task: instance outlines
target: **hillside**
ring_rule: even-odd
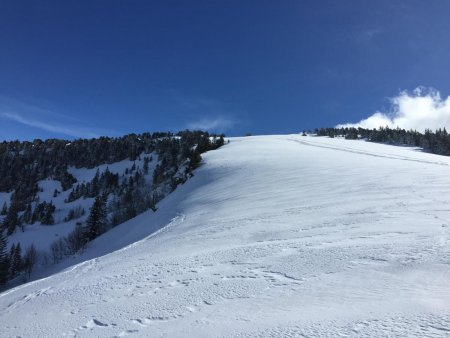
[[[224,144],[224,135],[216,136],[206,132],[185,130],[178,133],[155,133],[131,134],[116,138],[106,137],[68,141],[59,139],[24,141],[5,141],[0,143],[0,247],[0,290],[22,283],[31,277],[42,276],[48,269],[55,271],[55,265],[68,264],[67,259],[71,260],[86,248],[90,242],[115,227],[149,210],[156,211],[161,200],[194,175],[193,171],[200,165],[202,153],[219,147]],[[110,251],[118,244],[114,240],[105,250]]]
[[[116,227],[91,242],[84,259],[108,252],[103,249],[108,243],[120,250],[75,265],[50,277],[20,286],[0,294],[0,336],[47,337],[123,337],[187,337],[348,336],[361,337],[384,336],[444,336],[450,334],[450,158],[421,152],[413,148],[389,146],[361,141],[292,135],[235,138],[220,149],[203,154],[204,163],[189,180],[160,202],[156,213],[149,211]]]

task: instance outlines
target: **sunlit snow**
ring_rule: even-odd
[[[161,202],[156,213],[149,211],[117,227],[89,244],[85,253],[72,261],[80,263],[50,277],[24,285],[0,294],[0,336],[47,337],[196,337],[367,336],[444,336],[450,333],[450,158],[423,153],[415,149],[339,139],[287,135],[237,138],[218,150],[205,153],[204,163],[190,180]]]

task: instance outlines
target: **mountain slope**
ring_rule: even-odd
[[[127,223],[134,233],[128,234],[124,223],[91,243],[93,250],[118,240],[125,245],[163,226],[161,230],[118,251],[71,267],[55,275],[0,294],[0,336],[106,336],[191,336],[200,337],[223,336],[355,336],[394,335],[441,336],[450,333],[450,174],[450,158],[418,152],[413,149],[354,141],[288,135],[236,138],[222,148],[204,155],[205,164],[195,172],[195,176],[161,202],[158,212],[145,214]]]

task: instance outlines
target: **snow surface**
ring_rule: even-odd
[[[230,144],[204,155],[204,165],[197,170],[194,177],[162,201],[156,213],[149,211],[117,227],[95,240],[85,252],[73,260],[76,264],[53,276],[26,284],[0,294],[0,336],[47,337],[283,337],[337,337],[409,336],[428,337],[450,336],[450,158],[419,152],[414,149],[347,140],[287,135],[233,138]]]

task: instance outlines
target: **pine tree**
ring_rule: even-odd
[[[102,196],[97,196],[90,210],[90,213],[87,220],[87,240],[90,241],[94,239],[104,232],[107,225],[106,199],[106,195]]]
[[[7,205],[5,201],[1,210],[0,215],[5,216],[7,213]]]
[[[91,182],[90,189],[90,194],[89,192],[90,197],[94,197],[98,195],[99,193],[99,181],[100,173],[99,175],[99,170],[98,168],[94,177]]]
[[[16,244],[18,245],[13,245],[11,249],[10,260],[10,277],[11,279],[18,275],[22,270],[23,266],[22,261],[21,250],[20,243]]]
[[[144,162],[143,169],[144,175],[148,175],[149,171],[149,166],[150,158],[148,157],[144,157]]]
[[[37,259],[37,251],[33,243],[32,245],[30,246],[26,249],[23,261],[24,265],[24,269],[28,275],[29,278],[30,276],[33,268],[36,263]]]
[[[55,210],[56,209],[52,202],[45,204],[43,212],[41,219],[41,223],[47,225],[53,225],[54,223],[53,213]]]
[[[9,208],[6,216],[3,222],[3,228],[8,230],[7,231],[7,235],[11,235],[19,224],[18,214],[14,203],[12,203]]]
[[[191,150],[190,159],[190,168],[191,170],[195,169],[200,165],[202,158],[199,151],[197,149],[192,151]]]
[[[158,201],[157,194],[155,192],[151,195],[150,202],[150,209],[154,212],[158,211],[157,210],[156,204]]]
[[[16,248],[15,244],[13,243],[11,247],[9,253],[9,257],[8,255],[9,259],[10,265],[9,267],[11,271],[13,257],[14,257],[15,248]]]
[[[7,239],[5,235],[3,230],[0,230],[0,285],[3,285],[7,282],[9,273],[9,258],[7,250]]]
[[[65,222],[72,221],[70,220],[74,219],[75,215],[75,211],[72,209],[71,209],[68,214],[64,219]]]
[[[32,209],[31,204],[28,204],[26,209],[23,215],[23,222],[25,223],[30,224],[32,219]]]

